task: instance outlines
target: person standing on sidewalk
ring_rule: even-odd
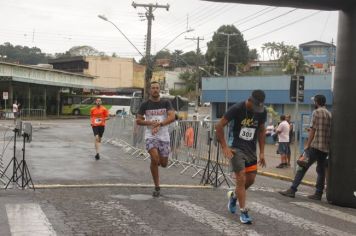
[[[281,122],[280,122],[276,130],[276,132],[278,135],[278,153],[280,154],[281,158],[281,163],[275,168],[284,168],[288,167],[287,156],[290,155],[289,138],[289,130],[290,126],[288,122],[286,120],[286,116],[281,114],[280,119]]]
[[[290,147],[294,138],[294,125],[291,121],[291,116],[292,115],[288,114],[286,116],[286,121],[288,122],[289,126],[289,144],[288,144],[290,152],[289,153],[287,156],[287,166],[290,167],[291,154],[291,150]]]
[[[13,113],[14,117],[14,123],[16,124],[17,119],[19,116],[19,110],[20,104],[17,103],[17,100],[14,100],[14,102],[12,108]]]
[[[160,100],[160,86],[158,82],[152,81],[150,88],[150,98],[146,101],[142,103],[138,112],[136,121],[137,125],[147,126],[145,132],[146,148],[151,157],[151,161],[150,168],[155,187],[153,194],[153,197],[160,197],[160,186],[158,166],[166,167],[168,163],[168,159],[170,151],[170,139],[168,125],[174,121],[175,121],[175,112],[169,100]]]
[[[105,121],[109,119],[108,116],[109,115],[108,111],[105,107],[101,105],[102,103],[101,99],[97,98],[95,102],[95,107],[91,108],[90,114],[91,120],[91,124],[92,128],[95,138],[95,148],[96,152],[95,159],[98,160],[100,159],[99,149],[100,147],[101,139],[103,135],[105,128]]]
[[[291,187],[284,191],[280,191],[279,193],[285,196],[294,198],[297,191],[297,189],[309,167],[315,162],[317,162],[316,172],[317,172],[316,190],[314,194],[308,196],[309,199],[317,200],[321,200],[324,188],[325,178],[325,174],[327,158],[330,146],[331,122],[331,113],[325,108],[326,100],[325,95],[317,95],[312,98],[314,102],[315,108],[312,114],[312,118],[307,142],[304,148],[310,157],[306,166],[298,170],[295,177]]]
[[[216,135],[226,158],[230,159],[232,169],[236,177],[236,185],[235,194],[229,195],[228,210],[232,213],[236,213],[236,202],[238,198],[240,210],[240,221],[245,224],[251,224],[253,220],[249,217],[246,205],[246,191],[254,182],[257,171],[256,141],[258,137],[260,154],[258,163],[264,168],[266,165],[264,156],[265,138],[265,124],[267,117],[267,112],[264,107],[265,93],[261,90],[254,90],[251,95],[246,101],[235,104],[227,111],[216,125]],[[233,137],[232,148],[229,147],[225,139],[224,128],[230,121],[234,121],[233,130]]]

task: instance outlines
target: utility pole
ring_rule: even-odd
[[[138,4],[134,2],[132,2],[132,6],[135,8],[140,7],[144,7],[146,10],[145,16],[146,16],[148,23],[147,27],[146,44],[146,68],[145,72],[144,89],[144,99],[148,99],[149,95],[150,84],[152,76],[153,64],[151,60],[151,41],[152,21],[154,18],[153,11],[157,9],[158,8],[164,8],[168,11],[170,6],[169,5],[169,4],[165,5],[153,4],[152,3],[148,4]]]
[[[230,36],[235,36],[239,34],[233,33],[227,33],[221,32],[217,34],[225,35],[227,36],[227,40],[226,57],[226,61],[225,59],[226,64],[224,70],[224,74],[226,78],[225,98],[225,112],[227,111],[228,107],[228,89],[229,83],[228,85],[229,79],[229,54],[230,46],[229,42],[230,40]]]
[[[190,38],[187,37],[184,39],[189,40],[197,41],[196,59],[196,72],[197,78],[195,91],[196,91],[195,111],[196,112],[198,112],[198,105],[200,94],[199,85],[201,82],[200,73],[199,64],[200,44],[200,40],[204,40],[204,38],[198,36],[196,39],[196,37]]]

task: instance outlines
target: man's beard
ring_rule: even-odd
[[[151,96],[154,98],[159,98],[160,94],[159,96],[159,93],[155,94],[157,93],[153,93]]]

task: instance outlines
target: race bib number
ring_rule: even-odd
[[[253,139],[255,132],[256,129],[255,128],[251,128],[243,127],[240,132],[239,137],[240,138],[244,140],[249,141],[253,140]]]
[[[100,124],[102,121],[102,119],[100,118],[95,118],[94,122],[97,124]]]
[[[158,123],[162,121],[162,117],[160,116],[152,116],[150,120],[153,121],[159,122]]]

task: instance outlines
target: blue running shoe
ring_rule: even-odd
[[[233,191],[229,191],[228,194],[229,201],[228,202],[228,209],[230,213],[234,214],[236,211],[236,204],[237,200]]]
[[[241,209],[240,221],[241,223],[246,224],[252,224],[252,220],[248,214],[248,210],[246,209],[242,210]]]

